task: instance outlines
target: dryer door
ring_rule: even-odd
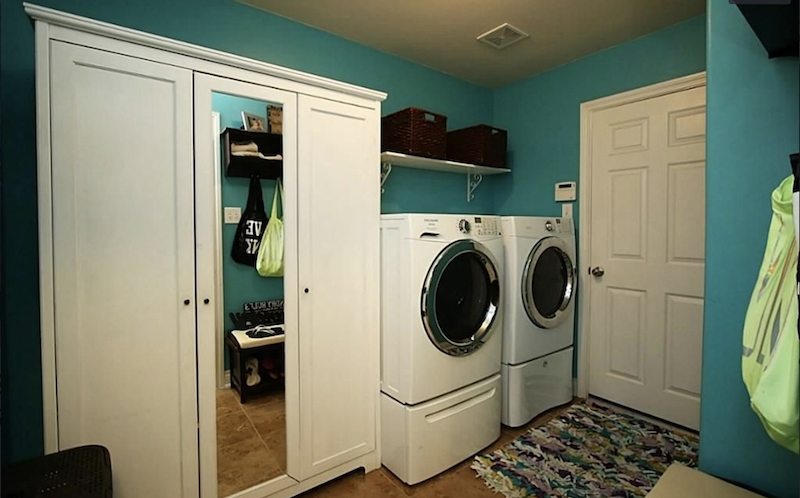
[[[470,354],[482,346],[488,338],[498,314],[500,294],[498,270],[487,248],[478,242],[470,240],[462,240],[451,243],[440,252],[429,269],[421,294],[421,313],[423,324],[432,343],[444,353],[455,356],[462,356]]]
[[[552,328],[560,324],[566,317],[566,311],[574,296],[575,278],[574,264],[569,254],[566,243],[558,237],[547,237],[540,240],[531,251],[527,259],[522,280],[522,298],[525,310],[529,318],[538,326],[542,328]]]

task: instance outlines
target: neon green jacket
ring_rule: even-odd
[[[757,413],[770,437],[779,444],[798,454],[800,447],[798,438],[800,430],[800,342],[797,329],[798,317],[798,302],[795,277],[798,263],[798,248],[794,233],[792,198],[793,177],[789,176],[772,193],[773,214],[765,254],[754,291],[747,312],[744,325],[742,362],[743,378],[750,396],[752,409]]]

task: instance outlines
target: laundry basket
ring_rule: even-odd
[[[2,471],[2,498],[112,498],[112,475],[110,454],[104,446],[89,445],[63,451],[4,467]]]

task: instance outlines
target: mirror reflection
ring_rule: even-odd
[[[277,245],[282,215],[282,190],[279,184],[282,168],[281,105],[232,95],[214,93],[212,101],[215,126],[218,130],[221,209],[219,216],[221,234],[220,275],[223,299],[221,313],[217,376],[217,440],[218,496],[224,497],[270,480],[286,473],[286,451],[284,343],[282,245]]]

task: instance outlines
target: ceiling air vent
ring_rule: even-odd
[[[517,42],[529,37],[529,35],[520,29],[513,26],[508,23],[505,23],[477,37],[478,40],[498,49],[503,49]]]

